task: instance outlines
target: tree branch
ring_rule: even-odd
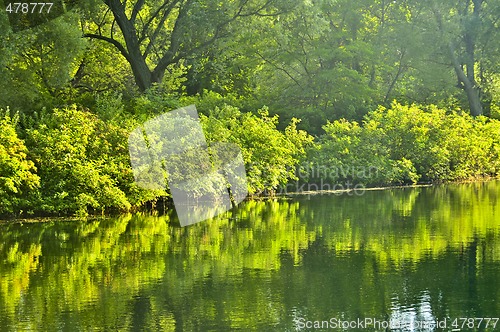
[[[161,19],[153,34],[149,39],[149,42],[143,55],[145,59],[146,58],[150,52],[152,48],[155,41],[162,30],[165,22],[168,17],[177,3],[176,1],[173,1],[170,5],[165,11]],[[145,34],[144,37],[146,36]]]
[[[153,76],[157,77],[158,76],[165,71],[166,67],[170,64],[176,61],[176,55],[178,51],[180,46],[181,32],[180,26],[182,21],[184,17],[188,11],[190,1],[188,0],[180,10],[172,32],[170,39],[170,44],[168,49],[163,56],[159,61],[157,65],[153,71]]]
[[[173,8],[178,2],[179,4],[179,0],[175,0],[171,2],[167,0],[160,6],[159,6],[157,10],[152,14],[148,20],[143,26],[140,34],[138,37],[138,39],[140,43],[146,38],[149,27],[154,20],[165,7],[170,3],[170,7]]]
[[[256,52],[257,55],[264,61],[268,63],[273,67],[276,69],[281,71],[285,73],[298,87],[302,87],[302,86],[299,81],[284,68],[279,66],[263,56],[260,52]]]
[[[131,22],[134,23],[135,23],[136,18],[139,12],[143,6],[145,2],[145,0],[138,0],[134,6],[132,12],[130,19]]]
[[[97,34],[95,34],[87,33],[83,35],[83,37],[101,40],[105,41],[115,46],[125,58],[129,61],[130,61],[130,57],[126,49],[121,43],[114,39],[109,37],[104,36]]]

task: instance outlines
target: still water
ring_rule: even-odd
[[[84,222],[4,223],[0,225],[0,331],[115,331],[268,330],[293,331],[318,326],[343,329],[419,331],[463,329],[494,330],[492,318],[485,329],[487,318],[500,317],[500,182],[481,183],[366,192],[363,196],[333,195],[304,196],[288,200],[244,203],[238,210],[221,218],[182,228],[176,225],[174,215],[156,216],[129,215],[118,218]],[[376,325],[362,325],[371,321]]]

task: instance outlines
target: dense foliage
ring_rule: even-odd
[[[290,180],[296,179],[294,168],[301,160],[306,148],[311,145],[313,138],[303,131],[296,129],[297,120],[293,119],[283,132],[279,132],[276,128],[278,121],[278,116],[270,117],[266,109],[259,110],[259,116],[248,113],[241,113],[237,108],[226,106],[221,109],[217,108],[207,116],[202,116],[202,122],[208,135],[208,140],[215,142],[230,142],[238,144],[242,149],[247,175],[249,194],[261,193],[266,190],[271,192],[280,185],[284,185]]]
[[[85,214],[88,208],[99,209],[105,209],[111,207],[128,210],[131,206],[125,194],[125,188],[133,185],[133,179],[130,168],[126,159],[127,153],[126,141],[127,133],[111,124],[105,123],[89,112],[72,107],[63,109],[55,109],[53,113],[42,119],[36,127],[27,131],[27,143],[30,148],[30,152],[38,168],[38,173],[41,178],[40,197],[37,207],[42,211],[57,213],[74,212]]]
[[[243,152],[250,194],[271,193],[293,181],[380,185],[459,180],[498,175],[499,145],[500,91],[500,63],[499,2],[491,0],[399,1],[264,0],[230,1],[196,0],[98,1],[74,1],[66,8],[58,8],[46,23],[16,19],[6,11],[0,11],[0,109],[9,109],[9,117],[2,117],[0,176],[0,214],[45,213],[56,214],[121,211],[139,208],[168,196],[168,190],[144,191],[134,184],[128,153],[127,138],[131,131],[149,119],[179,107],[196,104],[209,142],[226,141],[238,144]]]
[[[24,142],[17,137],[14,125],[8,116],[2,122],[2,136],[0,136],[2,180],[1,194],[2,202],[0,214],[19,213],[23,210],[32,213],[85,215],[89,212],[126,211],[169,196],[168,189],[152,191],[139,188],[135,183],[130,163],[127,143],[130,132],[139,122],[132,119],[117,119],[121,106],[116,98],[102,99],[96,110],[106,121],[88,110],[73,106],[37,114],[35,125],[25,131],[27,149]],[[267,111],[261,110],[258,115],[240,112],[236,107],[226,106],[221,109],[217,108],[208,116],[200,116],[209,142],[233,142],[241,147],[247,172],[249,194],[259,194],[265,191],[270,191],[294,178],[294,173],[286,166],[295,166],[300,162],[312,140],[311,136],[296,128],[296,120],[292,121],[283,133],[276,129],[277,116],[269,117]],[[28,201],[16,197],[29,197]]]
[[[337,120],[324,125],[325,135],[319,140],[317,148],[311,152],[311,157],[306,165],[313,175],[312,181],[325,180],[329,183],[343,183],[350,181],[366,185],[381,185],[460,180],[468,180],[480,177],[494,177],[500,174],[500,121],[481,117],[474,118],[463,112],[447,112],[432,105],[428,107],[406,106],[394,103],[390,109],[382,107],[366,115],[361,125],[355,121]]]
[[[15,129],[15,121],[8,116],[4,116],[0,118],[0,213],[10,213],[21,210],[28,205],[28,200],[31,196],[31,191],[35,190],[39,184],[39,178],[35,173],[36,169],[32,161],[28,160],[26,155],[27,149],[22,140],[17,135]]]

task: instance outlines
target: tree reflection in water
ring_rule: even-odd
[[[292,200],[250,201],[216,219],[183,228],[177,227],[173,213],[162,216],[130,215],[116,218],[83,222],[5,223],[0,226],[0,326],[10,329],[46,330],[103,329],[190,330],[252,328],[257,329],[270,328],[293,329],[298,316],[313,320],[326,320],[332,317],[354,318],[375,317],[380,319],[429,321],[446,317],[493,317],[500,312],[500,293],[496,285],[500,284],[500,219],[499,182],[366,192],[361,197],[339,196],[321,196],[303,197]]]

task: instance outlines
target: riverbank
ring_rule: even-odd
[[[500,177],[479,177],[481,178],[466,180],[454,181],[442,182],[415,184],[387,186],[369,187],[361,187],[357,189],[331,190],[316,190],[292,192],[279,193],[274,196],[280,197],[284,197],[288,196],[292,197],[304,195],[314,195],[333,194],[337,194],[337,195],[353,193],[358,194],[360,197],[364,191],[377,191],[398,189],[419,188],[431,187],[436,186],[465,184],[470,183],[485,183],[495,181],[499,181]]]
[[[500,178],[487,178],[463,181],[454,181],[429,184],[399,185],[390,186],[370,187],[360,189],[338,190],[321,190],[294,192],[278,193],[260,196],[248,196],[244,201],[264,201],[276,199],[283,200],[298,198],[306,196],[334,195],[339,196],[343,195],[356,196],[362,196],[366,192],[422,188],[467,184],[474,184],[485,183],[500,181]],[[146,215],[163,215],[174,210],[175,206],[171,200],[167,200],[155,208],[145,209],[133,212],[121,213],[108,213],[94,214],[90,213],[86,216],[77,216],[69,214],[64,216],[59,215],[49,216],[45,215],[16,218],[17,217],[7,218],[0,218],[0,224],[5,223],[33,223],[56,222],[69,222],[90,221],[122,216],[122,215],[142,213]]]

